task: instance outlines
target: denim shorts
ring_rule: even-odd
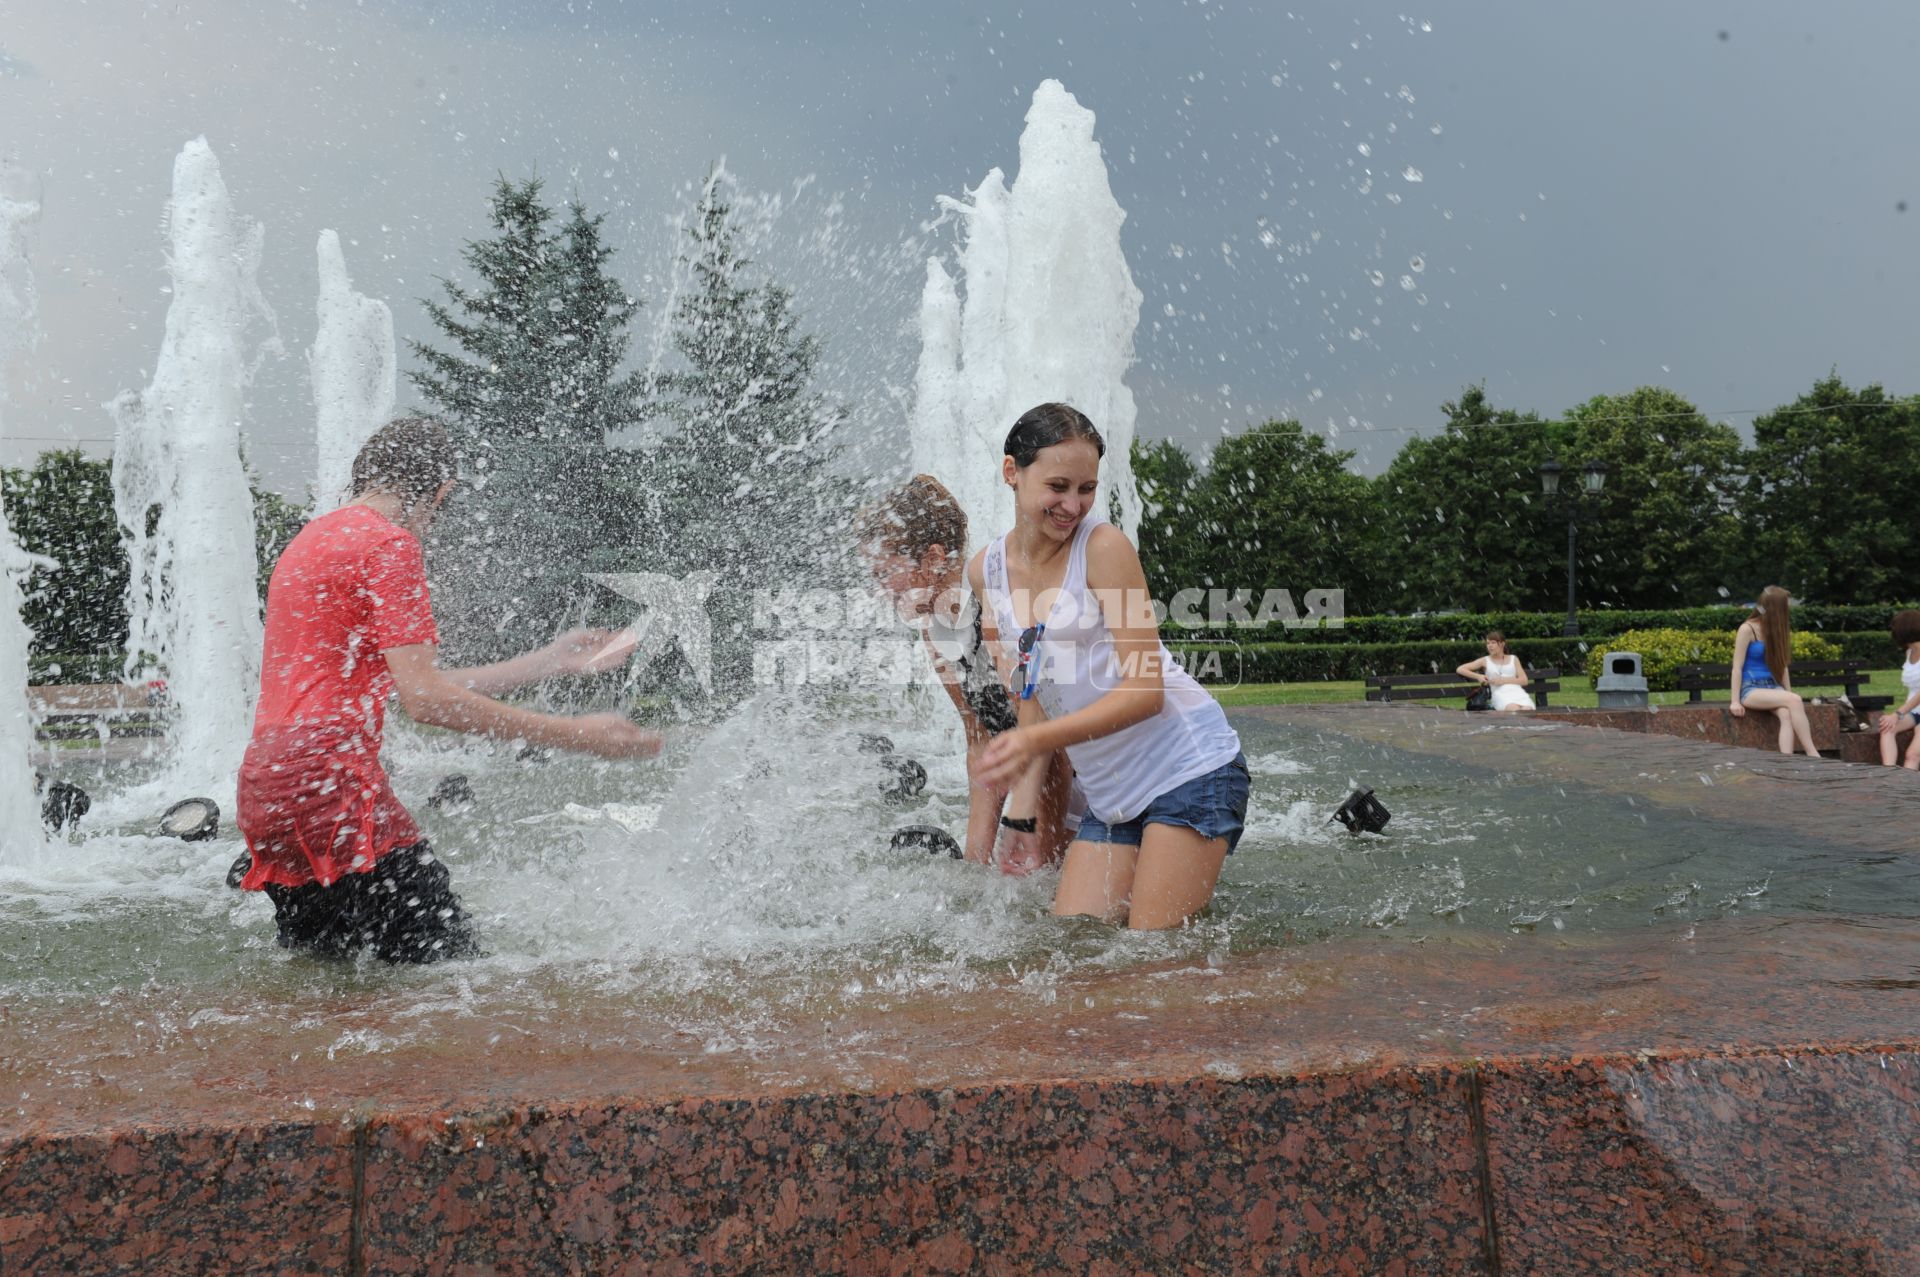
[[[1208,839],[1225,838],[1228,854],[1232,854],[1244,830],[1250,790],[1250,777],[1243,752],[1222,766],[1152,798],[1137,818],[1111,825],[1088,813],[1082,820],[1075,841],[1140,846],[1146,824],[1154,823],[1192,828]]]
[[[1759,689],[1768,689],[1779,690],[1779,683],[1770,675],[1755,675],[1743,674],[1739,699],[1743,702],[1751,691]]]

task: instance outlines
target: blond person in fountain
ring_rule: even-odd
[[[453,442],[439,422],[413,417],[385,425],[361,448],[352,468],[353,498],[342,508],[308,522],[278,559],[268,589],[261,688],[254,730],[238,779],[238,821],[252,860],[239,886],[265,892],[274,903],[279,944],[321,957],[350,957],[364,949],[389,962],[424,963],[478,952],[467,918],[442,866],[392,789],[380,759],[387,699],[395,694],[410,717],[423,724],[616,758],[651,757],[662,741],[616,713],[568,717],[523,710],[491,697],[552,675],[612,669],[633,654],[632,635],[580,629],[536,651],[491,666],[443,671],[420,541],[454,488],[457,465]]]
[[[1506,639],[1502,632],[1495,630],[1485,634],[1486,655],[1457,667],[1456,672],[1460,676],[1474,679],[1493,689],[1490,709],[1496,711],[1533,711],[1537,707],[1530,694],[1524,690],[1528,684],[1528,674],[1518,658],[1508,654]]]
[[[970,774],[992,738],[1017,727],[1017,715],[991,652],[999,636],[965,586],[967,516],[950,492],[936,478],[922,473],[884,495],[859,521],[860,544],[875,579],[900,612],[919,626],[936,671],[962,722]],[[971,784],[964,858],[1020,877],[1060,860],[1085,807],[1064,752],[1055,754],[1031,816],[1002,816],[1004,797]]]

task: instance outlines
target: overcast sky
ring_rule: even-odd
[[[253,391],[248,450],[270,484],[298,494],[315,464],[304,353],[313,338],[316,233],[337,227],[358,289],[390,302],[402,340],[434,337],[419,304],[484,224],[493,179],[537,175],[607,214],[617,272],[657,321],[677,216],[714,159],[766,200],[757,252],[786,280],[834,363],[829,376],[864,430],[888,431],[911,382],[924,257],[953,247],[954,227],[927,228],[940,194],[959,194],[996,165],[1014,175],[1020,126],[1035,85],[1056,76],[1095,114],[1144,307],[1132,383],[1143,435],[1199,443],[1266,417],[1299,416],[1377,469],[1411,432],[1438,428],[1438,402],[1483,379],[1496,405],[1556,413],[1593,394],[1664,383],[1739,426],[1826,374],[1920,392],[1920,152],[1910,80],[1920,57],[1920,5],[1622,0],[1603,6],[1295,0],[941,5],[763,0],[701,5],[574,0],[0,0],[0,152],[39,174],[44,206],[33,255],[45,333],[31,357],[7,369],[5,462],[71,438],[102,452],[112,426],[100,404],[150,375],[167,305],[161,218],[175,153],[201,133],[213,144],[237,208],[267,227],[262,280],[289,356],[264,366]]]

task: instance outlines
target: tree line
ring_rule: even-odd
[[[470,280],[440,279],[442,296],[422,301],[441,339],[411,343],[417,366],[407,374],[425,409],[448,424],[462,447],[464,474],[426,546],[444,646],[461,662],[490,660],[543,643],[564,627],[589,619],[624,620],[634,607],[588,581],[593,572],[711,572],[715,685],[740,686],[750,665],[752,588],[845,573],[845,553],[835,532],[863,489],[834,464],[844,412],[812,386],[822,343],[803,329],[791,292],[742,253],[726,176],[716,170],[704,185],[678,255],[669,358],[647,373],[629,368],[633,333],[645,302],[611,273],[603,220],[574,199],[559,211],[543,200],[541,182],[498,180],[489,200],[490,234],[463,247]],[[127,637],[126,560],[113,510],[110,463],[60,451],[3,477],[8,514],[25,549],[58,561],[29,580],[27,618],[41,666],[54,657],[118,659]],[[255,487],[262,592],[273,561],[301,523],[304,508]]]
[[[574,199],[554,209],[537,181],[498,180],[489,197],[490,233],[462,249],[468,280],[441,279],[441,296],[422,300],[440,338],[413,344],[412,388],[459,435],[468,466],[427,547],[444,642],[458,660],[483,661],[535,645],[581,619],[614,619],[631,606],[589,581],[592,572],[710,572],[716,685],[742,685],[751,659],[751,592],[760,586],[845,582],[844,527],[875,477],[843,463],[837,433],[847,414],[814,386],[822,341],[805,331],[791,292],[743,253],[725,173],[714,172],[689,215],[671,286],[668,353],[657,368],[634,370],[631,344],[646,301],[611,274],[603,220]],[[1157,598],[1189,588],[1344,590],[1348,615],[1443,611],[1556,611],[1564,606],[1567,505],[1543,497],[1537,472],[1550,456],[1565,466],[1564,491],[1576,489],[1586,462],[1608,466],[1603,491],[1578,503],[1580,606],[1665,609],[1743,600],[1774,581],[1821,603],[1882,602],[1915,593],[1920,557],[1908,501],[1920,488],[1920,400],[1827,376],[1794,401],[1754,420],[1752,443],[1659,386],[1596,397],[1553,418],[1494,406],[1481,385],[1442,405],[1439,432],[1409,439],[1382,474],[1366,478],[1351,470],[1352,455],[1293,420],[1264,421],[1196,455],[1169,440],[1134,445],[1133,462],[1146,502],[1139,547]],[[126,639],[126,563],[113,513],[108,463],[58,451],[0,477],[9,517],[25,548],[58,561],[28,583],[35,655],[118,654]],[[255,486],[261,584],[305,509]]]
[[[1292,420],[1269,421],[1222,440],[1201,458],[1167,440],[1134,447],[1134,466],[1146,502],[1140,548],[1156,598],[1190,587],[1344,589],[1347,614],[1564,610],[1568,505],[1578,517],[1577,577],[1579,606],[1655,609],[1743,602],[1772,582],[1824,604],[1883,602],[1920,593],[1920,535],[1910,501],[1920,479],[1920,396],[1893,397],[1876,383],[1855,389],[1831,373],[1793,401],[1755,419],[1751,444],[1671,390],[1651,386],[1591,399],[1551,419],[1494,406],[1481,385],[1442,405],[1440,431],[1408,440],[1382,473],[1369,479],[1348,468],[1353,456]],[[1596,496],[1569,498],[1590,461],[1606,465],[1605,485]],[[1538,470],[1551,457],[1563,466],[1560,498],[1544,497]]]

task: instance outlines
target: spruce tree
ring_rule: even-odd
[[[847,486],[830,471],[836,451],[831,436],[845,414],[812,387],[822,343],[802,330],[789,289],[755,274],[739,249],[724,175],[717,172],[708,181],[691,223],[681,260],[691,284],[676,305],[673,342],[679,365],[659,376],[655,386],[659,414],[670,429],[642,471],[664,535],[653,556],[660,571],[712,568],[719,576],[710,603],[717,685],[744,691],[751,671],[751,605],[754,591],[835,585],[840,536],[829,530],[827,514]]]
[[[422,368],[409,376],[459,436],[469,479],[436,526],[431,552],[435,574],[445,585],[436,601],[447,643],[467,659],[492,659],[541,644],[596,597],[582,576],[628,535],[627,490],[615,480],[608,435],[642,419],[644,395],[641,376],[621,373],[638,304],[605,269],[613,251],[600,242],[602,220],[574,200],[557,232],[537,178],[515,185],[502,177],[491,200],[494,237],[468,243],[462,257],[480,281],[471,289],[443,279],[447,303],[425,302],[429,314],[457,349],[448,352],[413,343]]]

